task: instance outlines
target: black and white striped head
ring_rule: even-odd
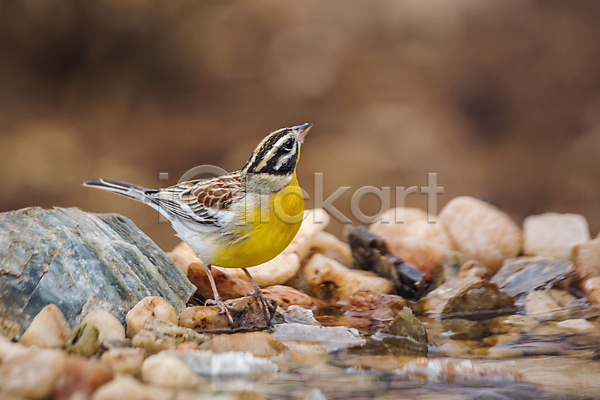
[[[308,123],[302,125],[276,130],[265,137],[256,148],[241,172],[248,180],[252,176],[252,181],[261,186],[273,186],[271,190],[278,190],[283,186],[290,182],[294,173],[299,158],[301,145],[312,124]]]
[[[248,161],[242,171],[246,173],[255,174],[286,175],[292,175],[295,169],[300,153],[300,148],[305,136],[313,125],[308,123],[290,128],[283,128],[275,131],[266,136],[257,147]]]

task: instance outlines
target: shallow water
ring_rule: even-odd
[[[517,332],[491,336],[478,340],[451,340],[443,329],[440,321],[426,318],[420,318],[427,328],[429,336],[429,360],[449,361],[454,365],[471,362],[474,369],[468,373],[446,374],[444,370],[428,369],[428,374],[417,376],[408,374],[402,368],[416,357],[375,354],[367,349],[341,349],[327,353],[317,344],[311,341],[291,340],[283,341],[291,348],[292,358],[274,360],[279,366],[279,373],[252,381],[219,381],[218,386],[228,390],[236,386],[261,393],[272,399],[455,399],[481,400],[486,399],[600,399],[600,332],[574,333],[556,326],[555,322],[528,321],[535,326],[527,326],[528,334]],[[335,325],[346,323],[348,318],[319,317],[320,322]]]

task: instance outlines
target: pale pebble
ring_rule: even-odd
[[[49,304],[40,311],[33,320],[30,325],[20,338],[19,343],[26,345],[36,345],[40,347],[51,348],[62,348],[65,344],[67,339],[71,333],[71,329],[66,319],[60,309],[55,304]]]
[[[140,371],[143,362],[147,353],[145,349],[133,347],[126,347],[122,348],[113,348],[109,349],[102,354],[100,360],[110,366],[114,372],[129,374],[134,374]]]
[[[573,247],[590,241],[590,235],[587,220],[582,215],[572,214],[544,213],[546,214],[528,216],[523,222],[524,240],[524,253],[530,255],[537,255],[568,260],[572,259]]]
[[[576,268],[576,274],[578,279],[582,280],[594,277],[600,277],[600,238],[597,238],[585,243],[574,246],[572,256],[573,254],[573,261]]]
[[[141,370],[141,376],[143,381],[147,383],[163,387],[182,389],[191,389],[196,387],[203,382],[180,358],[173,356],[159,354],[150,356],[144,361]]]
[[[360,289],[368,289],[383,293],[391,293],[393,289],[392,283],[387,279],[376,276],[370,272],[349,269],[336,261],[328,258],[321,254],[315,254],[309,260],[304,269],[304,273],[315,294],[321,298],[333,302],[347,301],[354,293]]]
[[[65,400],[86,399],[99,387],[112,379],[113,373],[110,367],[96,359],[89,359],[77,356],[69,356],[66,360],[62,371],[57,380],[53,396],[53,400]]]
[[[444,226],[449,234],[457,250],[461,251],[467,259],[476,259],[495,272],[500,268],[504,260],[518,255],[522,246],[522,237],[521,230],[508,215],[494,206],[472,197],[462,196],[453,199],[440,211],[439,220]]]
[[[125,339],[125,329],[118,319],[106,310],[97,310],[89,313],[82,319],[82,323],[88,322],[92,323],[99,329],[99,339],[100,343],[104,343],[106,341],[117,341]]]
[[[164,299],[158,296],[151,296],[143,298],[126,314],[127,332],[127,336],[132,339],[144,326],[147,320],[152,317],[162,320],[177,324],[178,318],[174,307]]]
[[[63,368],[66,358],[66,353],[60,350],[40,349],[26,352],[16,355],[7,360],[4,360],[0,366],[0,387],[3,393],[21,396],[33,399],[42,399],[49,398],[52,394],[57,380]]]
[[[128,400],[168,400],[176,397],[175,391],[172,389],[163,388],[144,384],[131,376],[125,375],[115,378],[110,382],[102,386],[92,394],[91,400],[122,400],[125,398]]]

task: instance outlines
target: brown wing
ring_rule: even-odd
[[[232,203],[242,192],[242,187],[240,179],[239,171],[231,174],[207,180],[183,182],[165,189],[161,189],[152,195],[153,200],[162,207],[170,214],[186,220],[207,225],[220,225],[219,220],[219,215],[227,212]]]

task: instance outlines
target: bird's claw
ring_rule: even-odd
[[[212,305],[219,307],[220,311],[219,310],[219,315],[225,314],[227,318],[230,327],[233,329],[233,319],[230,311],[230,307],[220,300],[207,299],[205,302],[205,306],[214,306]]]

